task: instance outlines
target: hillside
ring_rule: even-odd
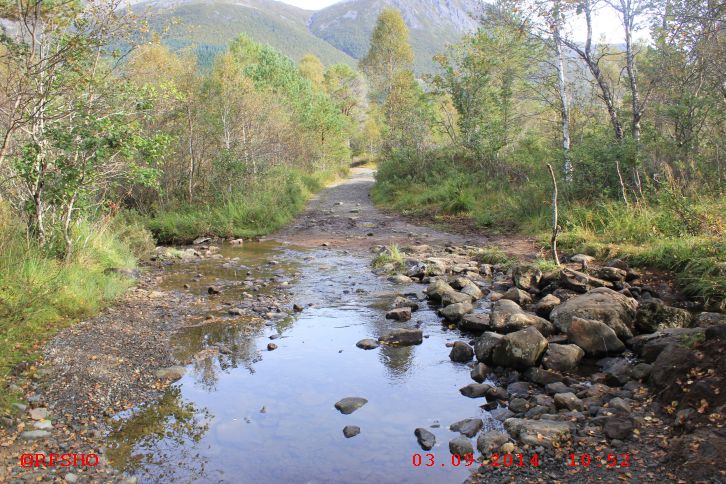
[[[432,58],[436,53],[441,52],[445,45],[458,41],[463,33],[476,29],[477,23],[474,17],[481,8],[481,2],[477,0],[351,0],[335,4],[312,14],[309,27],[313,33],[354,58],[359,59],[366,55],[369,39],[377,17],[383,8],[392,7],[400,10],[411,34],[411,43],[416,57],[415,66],[418,72],[429,71],[433,65]]]
[[[310,33],[307,28],[307,23],[312,12],[271,0],[230,0],[202,1],[198,0],[184,1],[153,1],[136,4],[133,10],[148,15],[153,31],[168,30],[163,37],[165,43],[174,49],[192,45],[196,46],[204,62],[205,58],[224,48],[228,42],[240,34],[245,33],[258,42],[272,46],[294,59],[299,59],[307,53],[314,53],[327,65],[338,63],[356,64],[352,58],[330,44]]]

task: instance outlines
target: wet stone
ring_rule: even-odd
[[[335,408],[343,414],[347,415],[354,412],[369,402],[367,399],[359,397],[347,397],[342,399],[335,404]]]
[[[450,359],[455,362],[459,362],[464,363],[468,362],[472,360],[474,356],[474,351],[472,347],[465,342],[458,341],[453,344],[453,347],[449,355]]]
[[[343,429],[343,433],[346,438],[351,438],[359,434],[361,430],[360,427],[356,426],[348,425],[350,426],[345,426]]]
[[[458,455],[462,457],[468,454],[473,454],[474,450],[471,441],[465,437],[461,436],[454,439],[449,442],[449,449],[452,455]]]
[[[450,430],[454,432],[458,432],[463,435],[467,437],[472,437],[478,433],[481,429],[483,425],[483,421],[479,418],[468,418],[455,423],[450,426]]]
[[[423,450],[429,450],[434,447],[436,440],[435,435],[431,432],[423,428],[417,428],[414,433],[417,439],[418,444],[420,445]]]
[[[366,350],[371,350],[379,347],[380,346],[379,342],[373,339],[365,339],[358,341],[356,344],[357,347]]]

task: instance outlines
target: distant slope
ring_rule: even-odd
[[[299,60],[305,53],[313,53],[327,65],[338,63],[346,63],[355,66],[355,61],[349,56],[330,44],[309,32],[307,25],[312,12],[271,0],[154,0],[135,4],[134,11],[148,15],[153,30],[159,32],[169,29],[162,37],[164,43],[175,49],[191,45],[196,46],[200,55],[210,57],[224,48],[230,41],[244,32],[256,41],[272,46],[295,60]],[[202,59],[202,63],[207,63],[210,59]]]
[[[379,13],[385,7],[392,7],[400,10],[410,30],[412,44],[416,58],[415,67],[418,72],[431,71],[433,66],[432,57],[443,50],[446,45],[457,42],[463,34],[477,29],[477,20],[471,16],[482,12],[481,0],[347,0],[313,13],[308,26],[313,33],[354,58],[359,59],[365,56],[368,50],[370,36]]]

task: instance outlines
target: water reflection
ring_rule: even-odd
[[[195,448],[209,428],[208,422],[211,416],[207,409],[198,410],[193,403],[183,400],[180,387],[170,387],[157,404],[145,408],[126,420],[117,420],[113,425],[115,430],[111,433],[107,454],[116,467],[135,473],[143,474],[149,471],[153,476],[154,480],[171,482],[175,477],[185,476],[191,480],[203,480],[206,458],[198,454]]]

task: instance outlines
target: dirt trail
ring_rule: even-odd
[[[375,207],[370,198],[369,192],[374,183],[374,170],[367,168],[353,168],[349,177],[339,181],[322,191],[310,201],[305,211],[290,225],[268,238],[307,247],[316,247],[326,244],[333,248],[356,249],[369,248],[376,245],[416,245],[420,244],[441,245],[496,245],[512,255],[528,258],[536,255],[537,249],[533,241],[522,237],[488,237],[482,234],[461,234],[449,233],[414,223],[397,214],[387,214]]]

